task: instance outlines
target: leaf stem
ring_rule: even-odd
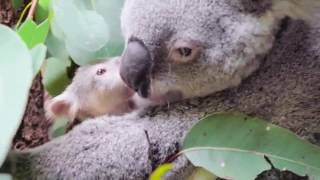
[[[177,158],[183,154],[183,151],[181,151],[173,155],[168,157],[165,161],[165,163],[170,163],[174,162]]]
[[[29,2],[23,10],[16,25],[16,29],[17,28],[20,26],[21,22],[27,11],[30,7],[31,7],[32,3],[31,1],[30,4]]]
[[[91,0],[91,4],[93,9],[96,10],[96,5],[95,0]]]
[[[32,0],[31,5],[31,7],[28,14],[27,18],[33,18],[34,14],[36,9],[37,3],[38,0]]]

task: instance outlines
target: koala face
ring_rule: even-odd
[[[207,95],[239,84],[241,80],[249,75],[258,68],[260,62],[265,53],[271,48],[279,19],[268,11],[270,7],[262,0],[263,4],[256,3],[252,5],[248,0],[174,0],[127,0],[124,6],[121,19],[123,33],[126,40],[126,48],[123,55],[120,70],[121,77],[128,85],[142,96],[152,99],[158,99],[167,96],[171,98],[187,98]],[[255,11],[253,5],[261,12]]]
[[[120,63],[118,58],[114,58],[112,59],[103,61],[103,62],[92,65],[83,66],[78,69],[74,78],[73,81],[74,86],[82,86],[76,88],[75,87],[76,91],[82,91],[84,92],[78,94],[81,95],[79,96],[91,93],[96,94],[109,94],[105,92],[110,92],[111,89],[117,88],[122,86],[124,85],[120,83],[121,81],[119,74],[119,69]],[[87,81],[84,84],[83,81]]]
[[[107,60],[97,64],[84,66],[78,69],[72,82],[62,94],[50,100],[46,108],[49,113],[49,117],[62,116],[67,117],[70,119],[78,118],[83,119],[90,117],[94,117],[106,114],[121,114],[129,111],[129,105],[128,100],[135,93],[127,87],[121,79],[119,73],[119,67],[120,65],[119,58],[112,58],[114,59]]]

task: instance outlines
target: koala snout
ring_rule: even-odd
[[[140,96],[146,98],[149,94],[150,79],[152,68],[152,59],[149,50],[141,40],[137,38],[130,38],[127,45],[126,49],[125,49],[121,60],[120,69],[120,75],[122,79],[128,86],[130,88],[137,92]]]

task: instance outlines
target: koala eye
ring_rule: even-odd
[[[178,48],[178,51],[182,57],[187,57],[191,55],[192,53],[192,49],[187,47],[180,47],[182,48]]]
[[[96,75],[100,75],[99,76],[104,74],[105,72],[106,74],[106,69],[105,68],[101,68],[97,70]]]
[[[174,42],[173,43],[170,47],[169,58],[173,63],[187,63],[192,62],[198,59],[201,53],[202,47],[200,44],[200,43],[193,41],[178,40]]]

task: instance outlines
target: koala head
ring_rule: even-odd
[[[294,0],[232,0],[126,0],[121,16],[122,29],[126,42],[126,47],[121,60],[120,75],[125,82],[142,96],[154,99],[165,96],[172,98],[188,98],[207,95],[237,85],[245,78],[254,72],[259,66],[262,59],[272,46],[279,22],[283,17],[287,16],[288,9],[304,4]]]
[[[66,117],[72,120],[75,118],[85,119],[83,118],[93,117],[105,114],[116,114],[121,112],[125,112],[128,107],[128,99],[135,93],[124,84],[119,75],[119,67],[120,65],[119,58],[113,58],[94,65],[88,65],[81,67],[78,69],[72,82],[62,94],[55,97],[46,104],[46,109],[49,116]]]
[[[168,0],[161,1],[153,0],[127,0],[122,15],[122,29],[127,42],[122,61],[120,73],[125,82],[142,96],[153,98],[176,91],[183,99],[198,96],[204,96],[239,84],[243,78],[252,73],[258,66],[261,58],[271,47],[274,37],[275,19],[269,19],[273,22],[263,22],[260,15],[246,11],[244,4],[239,1],[215,0],[205,0],[199,1],[191,0],[178,0],[174,1]]]

